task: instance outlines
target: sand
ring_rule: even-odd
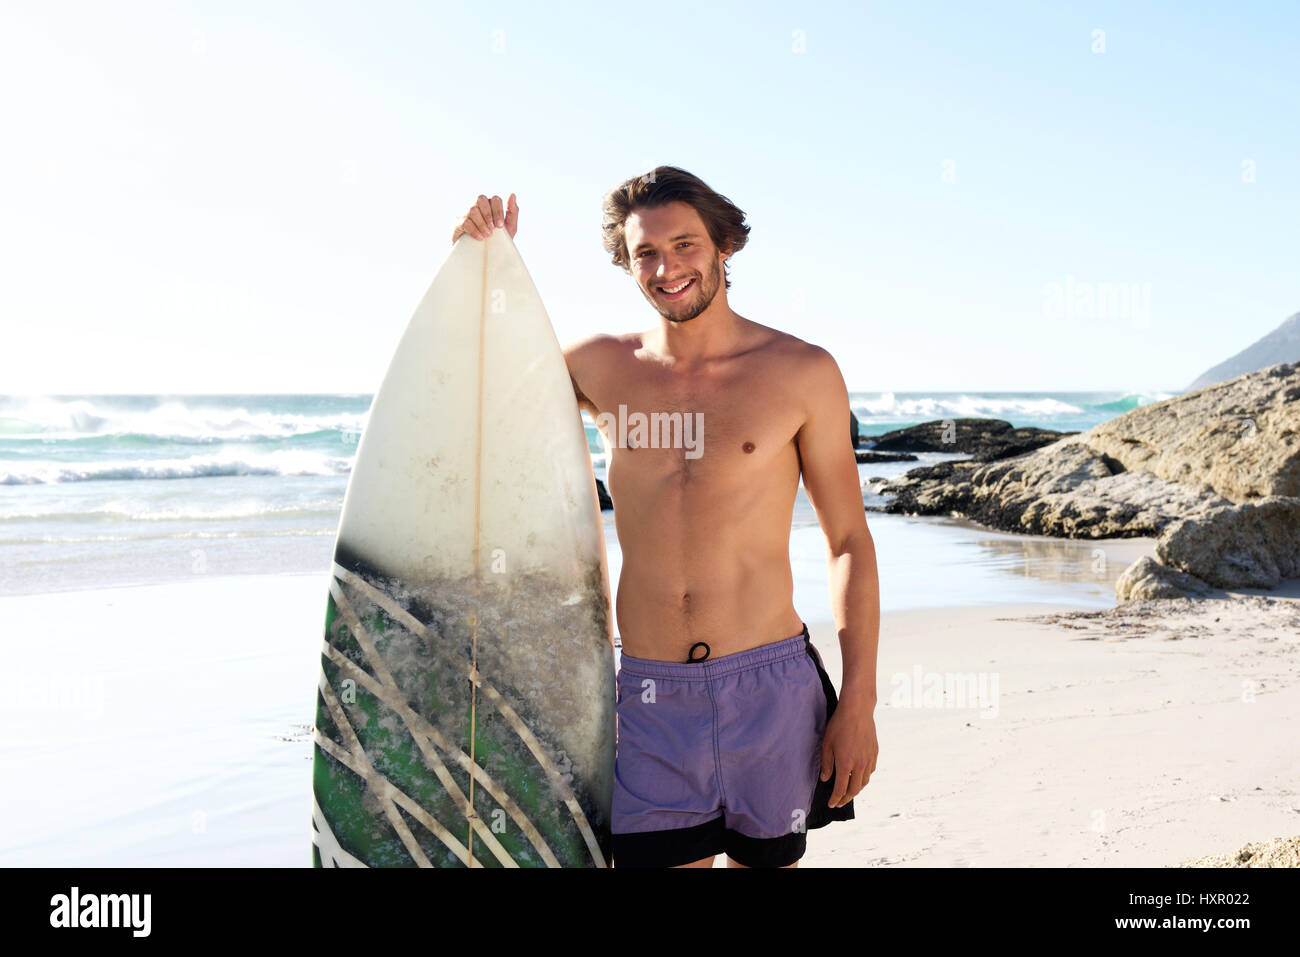
[[[1136,606],[1121,615],[1072,606],[1027,605],[886,612],[880,656],[879,768],[855,803],[858,819],[812,831],[803,866],[1168,866],[1300,833],[1300,597]],[[0,846],[2,866],[307,866],[310,861],[310,735],[326,585],[324,575],[217,577],[198,575],[182,583],[0,598],[9,693],[0,697],[0,756],[25,785],[9,789]],[[956,707],[909,707],[897,694],[934,672],[985,674],[988,697]],[[812,635],[837,683],[841,661],[831,625],[809,621]]]
[[[1142,602],[1107,611],[1013,607],[886,613],[882,622],[877,719],[880,754],[877,770],[855,802],[856,820],[812,831],[802,866],[1162,866],[1300,832],[1300,602],[1293,587],[1286,597],[1238,596],[1206,601]],[[994,707],[912,707],[898,692],[912,685],[916,668],[923,672],[984,673]],[[823,625],[811,631],[837,683],[840,663],[832,626]]]

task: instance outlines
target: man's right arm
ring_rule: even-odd
[[[567,345],[563,350],[565,360],[579,409],[588,413],[594,419],[600,412],[595,402],[584,392],[583,383],[591,390],[597,368],[597,364],[602,346],[613,337],[603,334],[597,334]]]

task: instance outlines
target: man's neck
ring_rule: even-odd
[[[646,334],[643,340],[649,343],[653,350],[675,365],[689,366],[737,352],[744,333],[747,320],[737,314],[723,300],[714,302],[704,313],[686,322],[673,322],[661,316],[658,329]]]

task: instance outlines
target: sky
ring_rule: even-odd
[[[828,348],[853,391],[1174,391],[1300,311],[1300,78],[1293,66],[1300,5],[1290,2],[690,3],[362,2],[0,2],[0,393],[374,392],[412,312],[448,251],[452,227],[479,193],[519,196],[518,245],[561,341],[654,327],[658,316],[600,246],[600,198],[621,181],[667,163],[693,172],[746,211],[751,239],[732,261],[730,304],[739,314]]]

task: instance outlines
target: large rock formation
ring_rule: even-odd
[[[1129,472],[1082,443],[1066,439],[1024,456],[997,462],[952,461],[915,469],[880,486],[880,493],[894,496],[881,510],[900,514],[959,515],[1005,531],[1076,538],[1149,537],[1185,515],[1230,502],[1204,488],[1189,487],[1140,472]]]
[[[1187,387],[1189,391],[1228,380],[1240,375],[1282,363],[1300,362],[1300,312],[1286,320],[1276,329],[1266,335],[1241,352],[1208,370]]]
[[[1300,498],[1300,362],[1270,367],[1203,390],[1140,407],[1079,434],[1069,435],[1031,453],[996,462],[955,461],[918,469],[884,483],[879,490],[894,497],[881,510],[909,514],[958,514],[1006,531],[1080,538],[1156,536],[1177,522],[1202,522],[1213,512],[1201,539],[1188,527],[1173,538],[1167,562],[1213,584],[1267,579],[1270,560],[1284,578],[1287,574],[1288,504],[1270,504],[1264,512],[1215,511],[1275,497]],[[1267,527],[1276,531],[1263,539],[1272,558],[1245,557],[1225,543],[1222,558],[1214,559],[1208,539],[1255,534]],[[1234,576],[1223,569],[1239,568]]]
[[[1194,485],[1207,485],[1235,503],[1271,495],[1300,496],[1300,361],[1246,374],[1234,380],[1138,408],[1094,427],[1080,437],[1090,448],[1119,462],[1125,469],[1147,472],[1167,480]]]
[[[1176,522],[1163,533],[1156,545],[1156,553],[1162,563],[1192,575],[1214,586],[1271,588],[1285,578],[1300,577],[1300,498],[1270,497],[1257,502],[1211,509],[1199,515]]]

